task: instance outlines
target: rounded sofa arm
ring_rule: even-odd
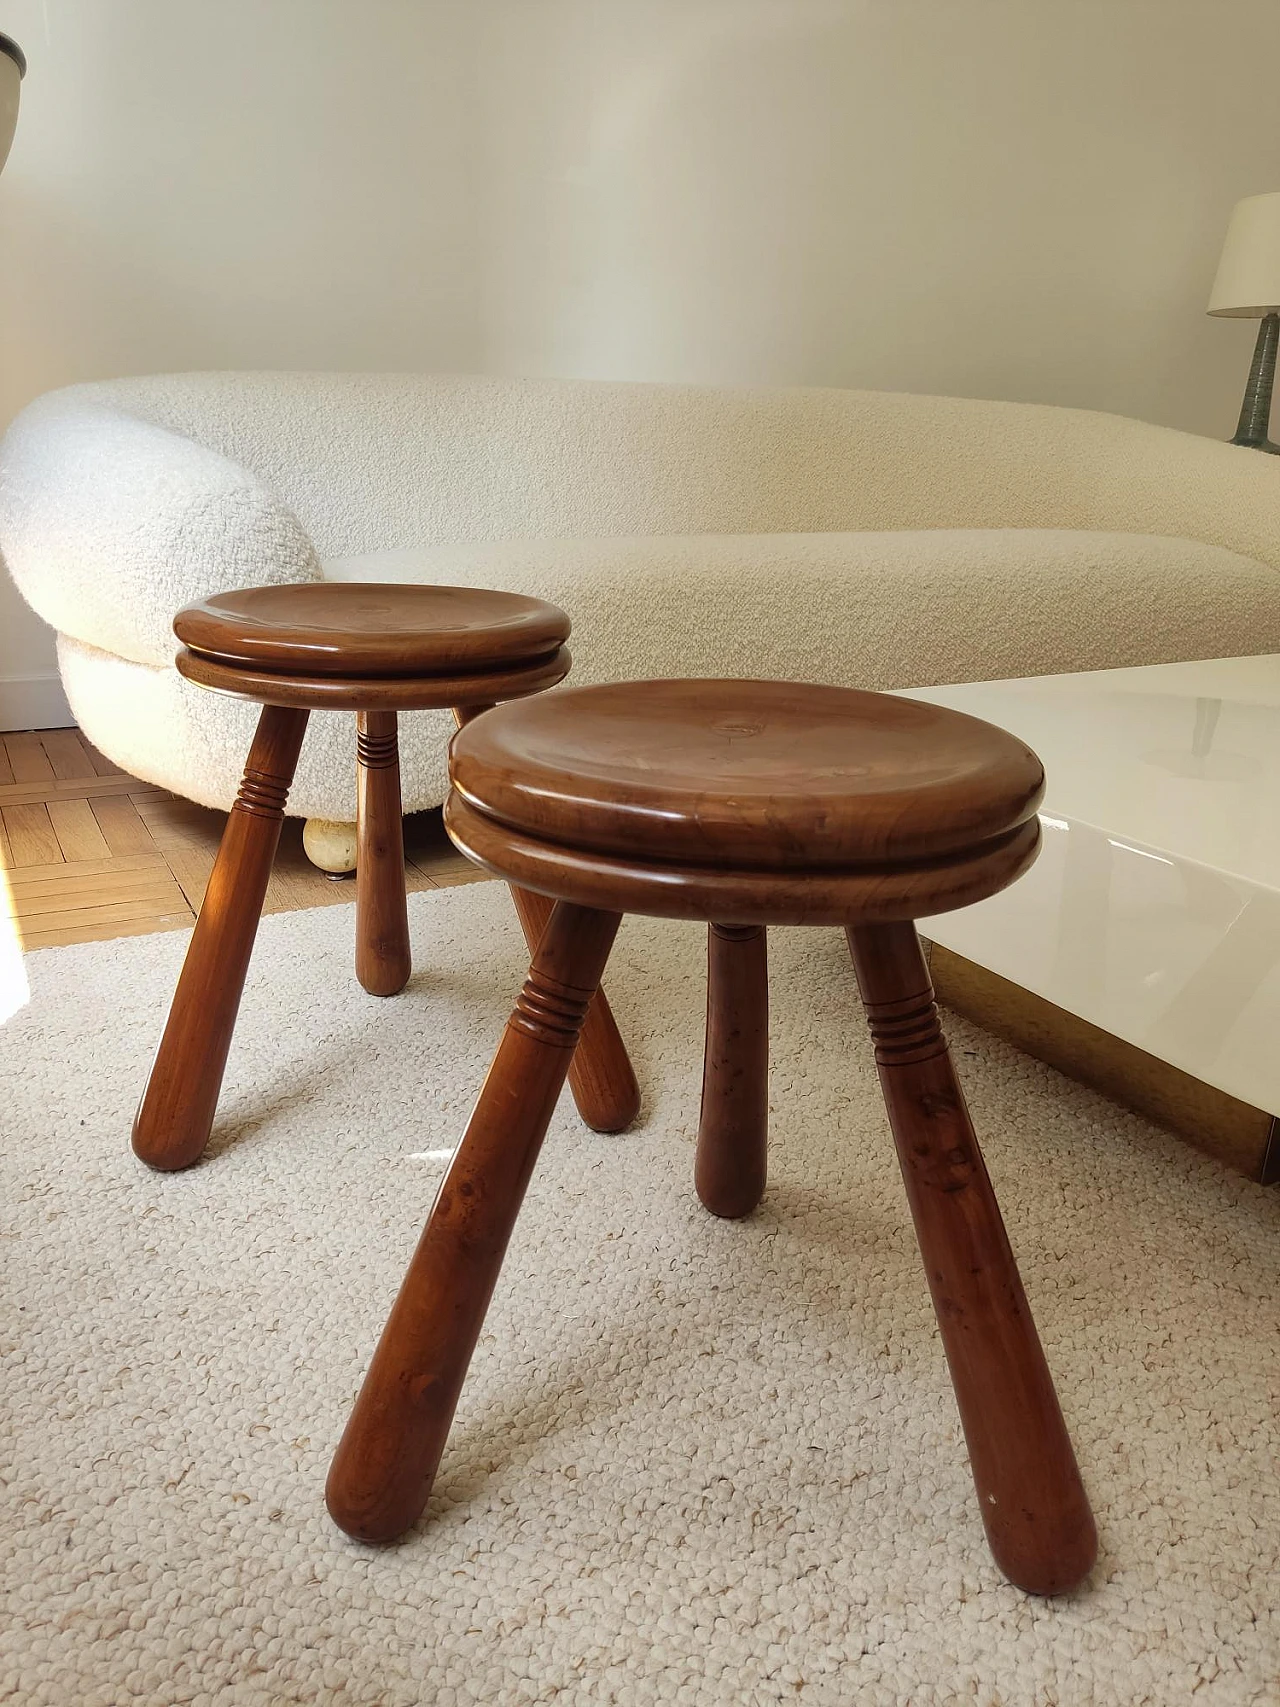
[[[322,577],[312,542],[296,517],[254,473],[194,440],[71,390],[40,398],[17,417],[0,443],[0,555],[25,599],[56,631],[128,660],[155,665],[171,663],[176,647],[171,621],[179,607],[212,593],[249,585],[315,581]]]

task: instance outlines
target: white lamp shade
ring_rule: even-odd
[[[1242,198],[1233,210],[1208,307],[1209,314],[1240,317],[1260,317],[1280,310],[1280,191]]]

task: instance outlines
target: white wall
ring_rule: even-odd
[[[0,0],[0,27],[23,44],[29,63],[15,145],[0,183],[0,414],[4,421],[39,392],[74,380],[157,370],[210,367],[465,368],[476,365],[476,195],[473,180],[474,8],[464,0]],[[0,585],[0,679],[52,671],[52,639],[6,583]]]
[[[0,191],[0,417],[57,383],[117,373],[198,366],[412,367],[856,385],[1032,399],[1110,409],[1225,437],[1233,428],[1254,328],[1202,313],[1229,209],[1239,195],[1280,187],[1273,89],[1280,37],[1275,0],[682,0],[0,0],[0,25],[24,44],[31,62],[17,140]],[[0,679],[50,670],[48,636],[0,586]]]
[[[491,365],[573,373],[849,385],[1025,399],[1098,407],[1225,437],[1233,430],[1255,328],[1208,320],[1203,312],[1231,204],[1241,195],[1280,186],[1274,74],[1280,62],[1280,7],[1275,0],[790,0],[505,0],[486,9],[482,259],[486,353]]]

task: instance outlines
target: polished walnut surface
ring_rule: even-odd
[[[851,689],[770,681],[676,680],[579,688],[487,713],[454,738],[451,771],[455,790],[470,807],[512,829],[572,848],[615,856],[807,871],[945,857],[1005,836],[1033,818],[1045,779],[1038,759],[1024,743],[989,724],[915,702]]]
[[[970,1456],[980,1510],[995,1558],[1012,1582],[1047,1595],[1075,1587],[1093,1566],[1097,1537],[1073,1450],[937,1013],[914,919],[994,893],[1036,857],[1041,765],[1022,743],[988,725],[926,706],[847,690],[766,682],[683,680],[571,691],[471,716],[454,740],[446,827],[462,850],[518,886],[555,899],[489,1073],[406,1274],[331,1467],[326,1496],[334,1519],[351,1535],[382,1542],[405,1532],[423,1513],[516,1217],[624,910],[707,921],[708,1013],[694,1183],[703,1205],[725,1218],[751,1214],[766,1188],[769,1109],[767,927],[778,922],[844,924],[873,1039],[883,1093]]]
[[[179,612],[173,625],[178,638],[194,652],[223,663],[261,671],[311,676],[374,677],[449,676],[499,669],[554,653],[569,636],[570,624],[563,611],[538,599],[497,591],[434,585],[320,582],[261,587],[214,595]]]
[[[568,647],[563,646],[525,661],[501,663],[490,669],[455,670],[443,673],[423,668],[407,675],[323,674],[234,665],[184,647],[173,660],[179,674],[200,685],[266,705],[288,706],[312,710],[387,710],[400,711],[487,706],[497,701],[538,693],[563,681],[573,662]]]
[[[453,707],[462,718],[507,698],[536,693],[559,682],[569,670],[569,617],[551,604],[502,592],[411,585],[299,584],[222,593],[179,613],[174,630],[186,644],[174,663],[187,680],[262,704],[258,729],[203,902],[162,1040],[133,1127],[134,1150],[148,1165],[168,1171],[199,1161],[209,1137],[245,978],[293,777],[311,710],[353,710],[357,785],[357,978],[369,993],[389,997],[404,988],[412,968],[406,906],[397,716],[400,710]],[[621,1129],[634,1117],[640,1093],[602,991],[591,1004],[569,1080],[587,1121],[603,1130]],[[518,914],[534,948],[550,905],[538,896],[515,896]]]

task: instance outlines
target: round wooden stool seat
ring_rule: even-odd
[[[183,609],[174,621],[175,634],[193,652],[235,668],[316,676],[364,677],[451,676],[522,664],[553,654],[567,641],[571,625],[563,610],[537,599],[504,592],[434,585],[324,582],[259,587],[218,594]]]
[[[215,595],[178,613],[173,628],[185,645],[174,660],[180,674],[204,686],[269,705],[315,710],[390,711],[474,707],[538,693],[564,679],[572,662],[565,642],[571,626],[565,613],[544,601],[499,591],[431,585],[333,582],[262,587]]]
[[[446,822],[456,842],[479,861],[536,889],[595,905],[721,920],[916,916],[968,903],[1009,883],[1033,857],[1039,839],[1035,811],[1045,781],[1039,760],[1019,739],[978,720],[921,702],[843,688],[766,681],[682,680],[588,687],[493,711],[466,728],[454,741]]]

